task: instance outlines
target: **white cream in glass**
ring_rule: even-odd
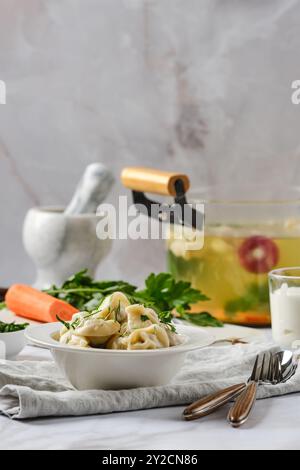
[[[278,343],[282,347],[293,349],[300,348],[300,266],[293,268],[285,268],[272,271],[269,275],[270,299],[272,323],[272,332],[274,341]]]

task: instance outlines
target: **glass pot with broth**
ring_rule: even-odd
[[[241,187],[218,186],[208,188],[202,191],[188,193],[188,201],[205,202],[205,224],[204,247],[199,250],[189,250],[184,240],[173,239],[171,234],[167,242],[167,250],[168,268],[177,279],[187,280],[206,294],[211,299],[195,306],[194,311],[208,311],[222,321],[239,324],[257,326],[268,326],[270,322],[268,272],[277,268],[293,265],[300,265],[300,189],[296,188],[273,193],[266,188],[257,186]]]

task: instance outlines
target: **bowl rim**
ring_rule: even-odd
[[[178,332],[183,338],[187,338],[185,342],[179,345],[165,348],[146,350],[122,350],[90,348],[83,348],[76,346],[70,346],[62,344],[52,338],[53,334],[59,331],[61,324],[58,322],[28,327],[25,332],[25,336],[28,341],[38,346],[48,349],[58,351],[63,351],[71,353],[76,353],[106,355],[111,355],[132,356],[143,355],[148,356],[153,355],[170,354],[178,352],[188,352],[196,349],[200,349],[211,345],[215,339],[213,334],[204,330],[203,328],[178,324],[176,326]]]
[[[30,327],[27,327],[21,330],[10,332],[0,332],[0,337],[1,339],[1,335],[12,335],[21,334],[21,333],[25,334],[25,330]]]

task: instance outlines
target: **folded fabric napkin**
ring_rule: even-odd
[[[164,386],[115,391],[94,390],[84,391],[76,391],[61,374],[53,361],[26,361],[22,362],[0,361],[0,413],[15,419],[22,419],[46,416],[74,416],[98,414],[188,404],[201,397],[228,386],[242,382],[247,380],[251,372],[256,354],[262,351],[275,350],[274,344],[255,344],[212,347],[192,352],[188,355],[184,366],[171,383]],[[258,399],[279,395],[300,392],[300,371],[287,383],[279,385],[260,386],[258,392]]]

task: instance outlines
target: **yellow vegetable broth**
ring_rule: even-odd
[[[208,227],[206,231],[203,250],[189,251],[184,241],[169,239],[168,244],[168,268],[176,278],[190,281],[194,287],[199,289],[211,299],[194,306],[193,311],[208,311],[223,321],[242,324],[255,325],[270,325],[270,318],[268,284],[268,271],[279,267],[300,265],[300,222],[295,221],[277,227],[273,225],[259,226],[240,226]],[[267,240],[262,243],[271,248],[271,254],[263,268],[265,272],[253,272],[243,265],[243,256],[241,260],[241,248],[247,240],[262,236]],[[257,247],[250,255],[259,257],[265,254]],[[272,265],[275,260],[274,253],[277,253],[276,263]],[[250,258],[250,268],[252,267]]]

